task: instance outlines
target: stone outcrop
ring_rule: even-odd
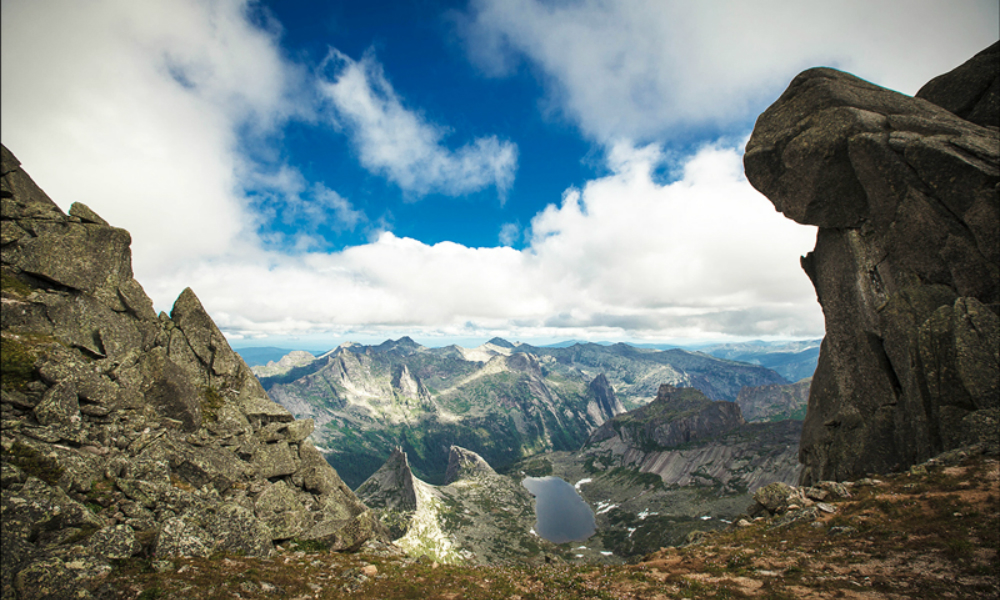
[[[457,446],[449,448],[449,476],[446,485],[435,486],[420,480],[410,470],[407,454],[397,447],[378,471],[357,488],[357,494],[389,530],[394,543],[412,557],[425,556],[438,562],[448,563],[467,562],[489,564],[512,560],[530,560],[539,557],[540,552],[553,550],[553,546],[529,533],[534,519],[531,496],[515,479],[497,474],[483,458],[474,452]]]
[[[248,367],[238,358],[190,288],[181,293],[170,314],[155,314],[152,303],[132,276],[129,232],[111,226],[79,202],[66,215],[36,186],[7,148],[2,147],[2,167],[2,397],[2,597],[24,597],[41,572],[53,597],[89,598],[88,582],[110,568],[109,561],[141,554],[150,557],[205,556],[222,551],[267,557],[277,541],[292,538],[315,540],[334,549],[354,549],[383,530],[308,439],[314,423],[295,420],[287,410],[271,401]]]
[[[737,404],[724,401],[712,401],[695,388],[677,388],[664,384],[653,403],[615,417],[592,434],[582,453],[593,457],[609,456],[614,465],[658,475],[667,486],[718,486],[721,493],[742,493],[776,481],[792,482],[798,479],[797,444],[802,425],[795,420],[775,423],[746,423]]]
[[[774,384],[762,386],[744,387],[740,392],[735,402],[740,406],[744,418],[750,421],[773,421],[787,419],[793,419],[802,420],[806,409],[812,377],[808,377],[795,383],[787,384]]]
[[[382,467],[367,480],[356,490],[356,494],[371,508],[413,511],[417,509],[417,497],[415,489],[415,479],[409,466],[407,455],[400,447],[396,447]]]
[[[485,476],[496,475],[495,471],[481,456],[474,452],[458,446],[452,445],[449,450],[448,466],[446,471],[445,480],[446,485],[453,483],[461,479],[468,479]]]
[[[601,373],[591,381],[588,387],[588,395],[590,399],[587,408],[587,412],[598,426],[603,425],[608,419],[625,412],[625,407],[615,393],[605,374]]]
[[[947,449],[982,440],[996,444],[1000,380],[1000,148],[998,93],[1000,83],[1000,42],[958,68],[928,83],[915,99],[880,87],[827,67],[808,70],[797,76],[778,100],[759,117],[744,158],[747,177],[787,218],[819,227],[816,248],[801,261],[815,288],[825,316],[826,333],[811,390],[800,450],[804,484],[822,480],[841,480],[908,467]]]

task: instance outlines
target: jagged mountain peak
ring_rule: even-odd
[[[407,454],[397,445],[382,467],[360,486],[356,491],[357,496],[364,501],[368,507],[381,509],[416,510],[417,504],[414,476],[410,468]]]
[[[531,354],[521,352],[517,352],[512,354],[504,359],[507,366],[511,371],[521,372],[540,377],[541,375],[541,366],[537,357]]]
[[[425,348],[408,336],[404,336],[396,340],[388,340],[377,346],[369,347],[369,349],[378,352],[392,352],[402,354],[411,354]]]
[[[516,347],[514,344],[502,338],[498,337],[495,337],[486,342],[487,345],[491,345],[499,347],[512,349]]]
[[[475,452],[452,444],[449,450],[449,460],[444,483],[448,485],[462,479],[471,479],[478,476],[496,474],[488,462]]]
[[[612,386],[604,373],[600,373],[591,382],[588,387],[597,405],[598,410],[601,416],[601,423],[613,416],[626,412],[624,406],[616,395]]]

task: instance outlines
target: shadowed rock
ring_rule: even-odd
[[[414,483],[414,477],[410,469],[406,454],[400,447],[396,447],[383,466],[356,490],[356,494],[370,507],[381,509],[393,509],[407,511],[413,511],[417,509],[417,498]]]
[[[981,420],[995,422],[1000,386],[1000,317],[1000,141],[994,95],[1000,78],[997,44],[961,67],[930,82],[915,99],[880,87],[848,74],[825,68],[810,69],[797,76],[778,100],[759,117],[744,158],[747,177],[787,218],[819,227],[816,247],[801,263],[813,283],[826,320],[826,335],[811,388],[800,451],[803,484],[825,479],[843,480],[908,467],[947,449],[978,441]]]
[[[452,445],[449,451],[449,459],[445,477],[445,486],[461,479],[469,479],[485,475],[495,475],[495,471],[481,456],[474,452],[458,446]]]
[[[592,399],[593,407],[588,404],[588,412],[591,412],[595,420],[598,424],[602,424],[609,418],[622,413],[626,412],[624,406],[615,393],[613,388],[604,373],[601,373],[591,381],[588,387],[589,395]]]
[[[55,586],[52,597],[70,596],[57,582],[72,570],[74,587],[84,598],[94,579],[111,568],[108,562],[144,553],[159,556],[208,556],[222,551],[262,557],[273,553],[273,541],[291,538],[320,541],[335,550],[355,549],[372,537],[384,537],[384,531],[309,441],[313,421],[295,421],[289,411],[271,401],[251,371],[233,351],[192,290],[185,289],[168,315],[156,315],[151,301],[132,277],[129,233],[111,226],[86,205],[74,204],[66,215],[37,187],[6,147],[0,147],[2,215],[2,331],[4,368],[2,404],[3,568],[0,573],[3,597],[26,593],[30,583]]]
[[[925,99],[944,108],[968,121],[985,126],[997,126],[1000,121],[1000,76],[1000,42],[997,42],[952,71],[934,78],[922,87],[914,97]]]
[[[658,475],[666,485],[719,484],[727,492],[752,490],[775,481],[793,482],[800,470],[796,461],[796,443],[801,431],[801,424],[796,421],[746,424],[737,403],[725,401],[712,401],[696,388],[676,388],[666,384],[661,386],[657,398],[650,404],[614,417],[592,434],[583,450],[595,456],[607,453],[614,464]]]

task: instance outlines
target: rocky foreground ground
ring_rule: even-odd
[[[823,499],[823,510],[808,511],[816,506],[776,506],[774,514],[765,513],[683,547],[661,549],[635,564],[618,566],[570,565],[561,562],[465,567],[406,558],[390,546],[370,544],[355,554],[332,553],[290,543],[272,558],[249,558],[232,555],[163,561],[147,557],[122,562],[108,575],[98,595],[110,599],[226,598],[269,599],[399,598],[520,600],[566,598],[632,599],[725,598],[797,599],[802,598],[996,598],[1000,593],[1000,464],[995,457],[953,453],[901,473],[846,484],[851,497]],[[788,516],[804,513],[813,515],[796,521]]]

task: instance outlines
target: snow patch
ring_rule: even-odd
[[[613,504],[609,502],[602,501],[598,503],[597,508],[596,514],[598,515],[606,513],[613,509],[618,507],[618,504]]]

